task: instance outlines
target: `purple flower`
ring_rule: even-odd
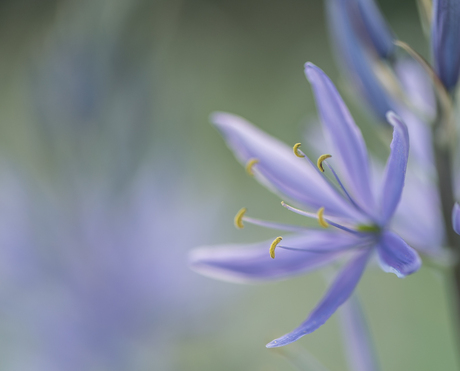
[[[328,11],[333,8],[338,9],[342,16],[342,20],[347,20],[346,22],[350,32],[346,37],[351,37],[356,45],[366,44],[366,48],[369,48],[382,59],[388,59],[393,53],[395,48],[393,35],[378,7],[374,0],[327,0]],[[333,22],[329,25],[334,29],[335,27]],[[344,25],[338,26],[343,27]]]
[[[460,46],[459,42],[460,34],[460,1],[456,0],[433,0],[433,14],[431,34],[432,51],[434,62],[434,69],[445,87],[449,90],[455,87],[459,79],[460,67]]]
[[[363,20],[356,1],[352,0],[327,0],[327,13],[330,32],[337,55],[338,65],[349,75],[351,84],[381,121],[385,120],[386,113],[390,110],[395,110],[395,105],[392,98],[381,84],[375,73],[376,54],[372,47],[370,48],[368,43],[363,42],[369,40],[366,28],[362,26]],[[382,39],[382,44],[386,44],[387,36]],[[391,38],[389,45],[393,46]],[[373,24],[369,19],[367,23]],[[389,48],[385,53],[389,52]]]
[[[452,219],[453,227],[454,231],[458,234],[460,234],[460,205],[457,203],[455,203],[455,204],[452,211]]]
[[[359,94],[360,101],[364,101],[378,119],[386,122],[386,113],[392,110],[403,118],[409,129],[412,145],[415,139],[412,134],[410,124],[402,111],[413,111],[412,115],[416,115],[423,121],[429,121],[433,119],[435,112],[435,100],[432,87],[432,83],[426,72],[420,64],[412,59],[391,54],[391,59],[385,60],[385,54],[379,51],[378,42],[373,40],[380,40],[381,45],[388,44],[388,54],[394,49],[392,35],[373,1],[361,0],[327,0],[327,14],[328,24],[337,59],[338,65],[349,79],[349,85],[353,88],[353,92]],[[382,32],[378,32],[367,25],[373,25]],[[374,9],[374,11],[363,11],[363,9]],[[374,36],[376,34],[381,35],[380,39]]]
[[[394,38],[392,33],[374,0],[342,0],[349,11],[353,13],[353,17],[356,23],[356,27],[362,27],[363,37],[367,36],[372,46],[381,58],[388,58],[393,52],[395,47],[393,42]]]
[[[371,38],[370,31],[366,28],[358,6],[359,0],[327,0],[328,22],[337,55],[338,65],[343,69],[356,97],[382,122],[388,111],[392,111],[402,118],[407,127],[411,140],[410,169],[406,175],[406,186],[395,217],[395,230],[412,246],[432,256],[439,254],[443,245],[444,233],[442,218],[436,179],[436,171],[432,149],[432,134],[429,124],[436,116],[436,101],[432,87],[432,82],[423,67],[416,61],[410,58],[393,55],[389,60],[383,61],[382,56],[377,54],[375,45],[369,42]],[[432,216],[440,216],[439,220]]]
[[[205,225],[214,224],[219,203],[216,197],[206,210],[200,208],[186,176],[174,174],[166,179],[157,175],[165,164],[147,163],[124,191],[112,192],[105,186],[84,179],[78,193],[54,183],[50,186],[45,186],[25,171],[14,166],[7,166],[2,159],[0,165],[0,233],[0,299],[2,303],[0,311],[0,336],[11,339],[8,354],[3,355],[0,365],[9,369],[40,370],[132,370],[171,369],[174,359],[174,345],[185,327],[177,324],[183,318],[184,324],[198,320],[201,312],[216,300],[215,291],[208,285],[204,291],[199,278],[188,270],[184,249],[203,238]],[[177,234],[177,222],[185,226]],[[161,246],[169,247],[160,253]]]
[[[332,159],[341,171],[336,171],[328,159],[330,155],[320,155],[317,169],[299,149],[299,145],[294,146],[296,157],[286,145],[251,125],[242,118],[226,113],[217,113],[212,116],[212,121],[221,132],[236,156],[259,181],[270,189],[309,211],[304,211],[282,202],[287,209],[310,218],[317,218],[324,229],[315,229],[263,221],[245,216],[244,209],[236,216],[235,223],[241,227],[242,221],[296,233],[282,240],[280,236],[272,242],[265,242],[249,245],[199,249],[191,254],[192,267],[200,273],[227,280],[241,282],[253,282],[278,279],[306,272],[345,257],[349,258],[322,300],[305,321],[290,333],[269,343],[266,347],[277,347],[289,344],[320,327],[352,294],[371,256],[376,254],[382,269],[402,277],[417,271],[422,263],[418,255],[402,238],[389,229],[390,222],[399,202],[403,188],[409,149],[409,140],[406,126],[394,113],[387,113],[388,120],[393,127],[393,138],[390,155],[385,168],[380,188],[372,186],[367,151],[362,135],[333,84],[323,71],[311,63],[306,64],[306,74],[312,85],[326,137],[332,145]],[[322,172],[325,164],[335,181],[331,182]]]
[[[402,58],[395,61],[393,67],[395,75],[407,99],[410,103],[410,108],[427,122],[431,122],[436,117],[436,100],[432,86],[432,82],[425,70],[420,64],[420,63],[410,58]],[[411,141],[412,143],[412,133],[410,133]],[[423,126],[425,124],[421,123],[419,124]]]

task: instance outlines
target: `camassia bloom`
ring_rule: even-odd
[[[415,250],[390,229],[391,220],[399,202],[403,188],[409,149],[408,133],[405,124],[393,113],[387,113],[387,119],[394,129],[391,150],[379,187],[372,187],[369,167],[367,150],[361,134],[335,87],[323,71],[311,63],[306,63],[306,75],[312,85],[320,117],[327,137],[331,145],[331,154],[319,156],[316,167],[295,144],[294,150],[250,124],[240,117],[225,113],[213,113],[211,120],[220,131],[237,158],[260,182],[297,206],[282,202],[287,209],[309,218],[317,218],[320,224],[316,229],[264,221],[246,216],[243,208],[235,218],[235,224],[241,228],[245,222],[294,233],[289,236],[279,237],[272,241],[240,246],[205,247],[191,253],[191,266],[200,273],[221,279],[239,282],[257,282],[284,278],[311,270],[343,258],[349,258],[321,301],[302,324],[291,332],[269,343],[267,347],[284,346],[317,329],[349,298],[358,283],[369,260],[376,255],[382,269],[402,277],[417,271],[422,262]],[[333,168],[332,161],[338,166]]]

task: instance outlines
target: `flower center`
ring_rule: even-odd
[[[360,224],[356,226],[356,230],[360,232],[369,233],[373,233],[377,234],[381,232],[381,228],[377,225],[372,225]]]
[[[320,226],[324,228],[334,227],[345,232],[360,236],[362,242],[353,247],[358,248],[367,247],[369,244],[369,239],[375,239],[375,235],[381,233],[381,228],[375,224],[349,224],[340,219],[333,217],[324,215],[326,211],[324,207],[320,207],[316,213],[308,212],[289,205],[282,201],[282,206],[295,213],[312,218],[317,219]],[[323,154],[317,159],[316,166],[320,173],[325,173],[325,164],[335,180],[334,182],[324,175],[327,182],[341,194],[360,212],[372,219],[356,202],[351,196],[337,174],[334,169],[327,160],[332,157],[330,154]],[[242,208],[236,215],[234,219],[235,226],[239,229],[244,228],[243,222],[246,222],[268,228],[282,230],[292,232],[305,232],[309,229],[306,227],[267,221],[246,216],[247,208]],[[275,259],[275,249],[279,248],[297,251],[303,251],[323,253],[328,251],[323,249],[305,249],[279,245],[282,239],[281,235],[275,239],[271,244],[269,249],[270,257]],[[254,176],[259,162],[258,158],[250,158],[246,164],[246,171],[249,175]],[[315,166],[305,154],[300,150],[301,143],[296,143],[293,147],[293,151],[296,156],[308,160],[313,167]],[[337,249],[330,249],[329,251],[337,251]]]

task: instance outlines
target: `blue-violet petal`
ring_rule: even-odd
[[[432,50],[435,70],[441,80],[447,89],[450,90],[455,87],[459,79],[460,67],[460,1],[456,0],[433,0],[433,15],[431,35],[432,40]]]
[[[333,261],[347,249],[360,243],[360,238],[353,235],[322,230],[313,230],[302,234],[285,237],[279,244],[287,247],[310,250],[314,250],[316,252],[286,250],[280,247],[276,248],[274,260],[270,257],[269,250],[272,240],[253,244],[227,245],[200,248],[193,251],[190,256],[190,262],[192,269],[202,274],[223,280],[240,283],[247,283],[281,279],[310,271]]]
[[[337,309],[341,305],[350,297],[361,277],[372,250],[368,248],[359,252],[342,270],[338,275],[326,294],[322,300],[305,321],[297,328],[291,332],[267,344],[267,348],[279,347],[289,344],[314,331],[324,324]]]
[[[219,130],[239,161],[245,166],[250,159],[257,159],[258,161],[254,168],[255,177],[268,188],[297,203],[315,211],[324,206],[328,215],[352,218],[357,215],[355,209],[334,189],[330,185],[307,160],[296,157],[293,153],[292,148],[254,126],[242,118],[228,113],[216,112],[211,117],[211,121]]]
[[[387,58],[392,54],[395,47],[394,44],[394,38],[392,33],[374,0],[348,0],[348,2],[353,1],[357,1],[359,10],[368,35],[375,49],[381,58]]]
[[[395,104],[376,76],[373,64],[376,63],[374,53],[370,53],[356,29],[356,22],[354,22],[348,8],[348,3],[341,0],[327,0],[327,11],[328,23],[333,40],[336,53],[337,64],[344,70],[348,78],[350,85],[360,94],[360,98],[364,100],[382,122],[385,122],[385,115],[387,111],[394,109]]]
[[[319,68],[311,63],[307,63],[305,69],[307,77],[311,83],[315,96],[319,114],[326,132],[326,136],[331,142],[334,149],[330,152],[336,161],[340,164],[341,174],[345,179],[347,184],[351,189],[353,195],[360,205],[370,212],[374,210],[375,202],[371,191],[370,183],[368,157],[367,150],[361,132],[354,122],[349,111],[329,77]]]
[[[387,162],[384,174],[381,201],[381,221],[382,225],[386,225],[394,213],[400,200],[404,185],[408,157],[409,155],[409,137],[407,128],[400,118],[390,111],[387,115],[388,120],[393,126],[393,139],[391,143],[391,152]]]
[[[386,232],[383,233],[377,245],[380,267],[386,272],[395,273],[400,278],[402,278],[417,271],[421,265],[421,260],[416,251],[412,248],[400,237],[392,232]]]

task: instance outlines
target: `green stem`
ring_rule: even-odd
[[[433,134],[435,161],[438,178],[438,188],[444,222],[446,233],[446,242],[456,259],[460,256],[460,236],[453,231],[452,222],[452,210],[455,200],[453,185],[452,160],[453,146],[449,145],[446,140],[446,131],[442,131],[448,126],[440,119],[434,126]],[[460,357],[460,259],[459,258],[453,267],[450,279],[453,294],[452,303],[453,317],[454,325],[457,330],[455,336],[459,350],[458,354]],[[450,115],[443,120],[447,120],[451,119]]]
[[[452,227],[452,211],[455,201],[453,188],[452,165],[451,152],[447,146],[435,149],[435,156],[438,179],[438,186],[444,224],[446,227],[446,237],[449,248],[458,253],[460,252],[460,236],[455,233]]]

